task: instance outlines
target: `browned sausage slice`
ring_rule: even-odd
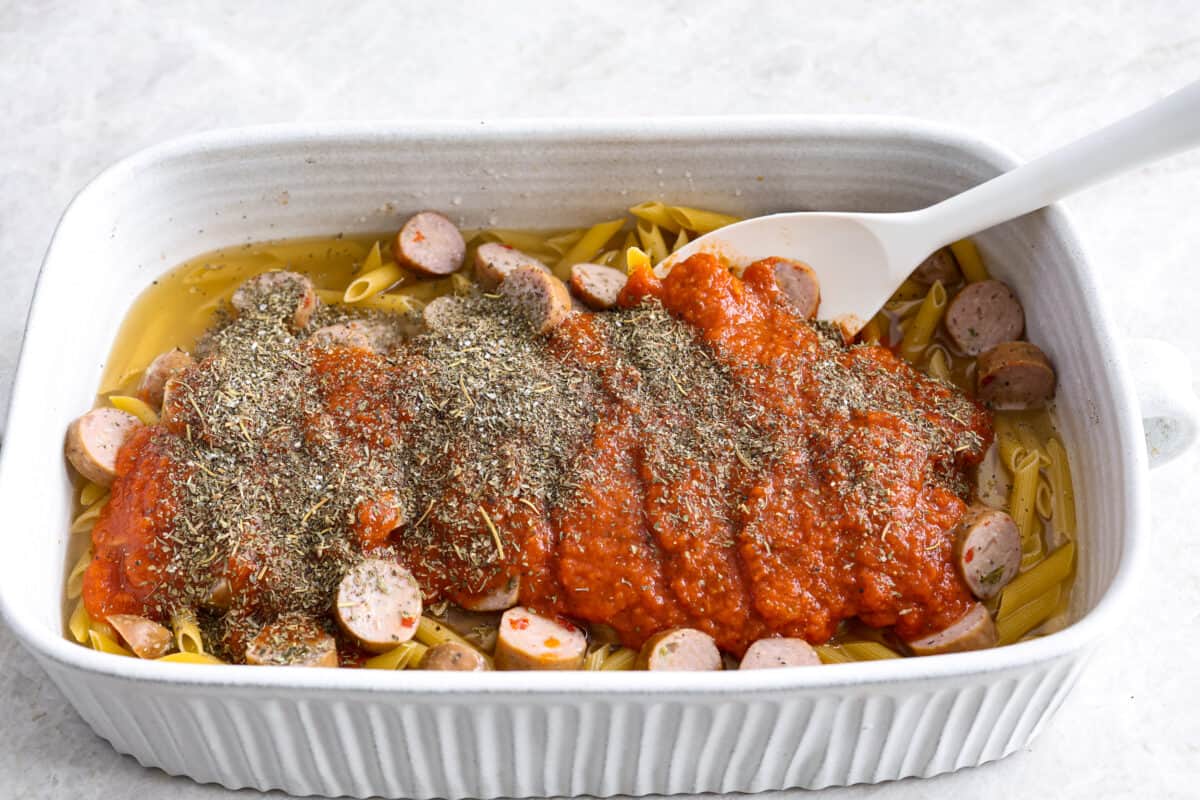
[[[532,266],[523,266],[512,271],[500,284],[500,292],[518,314],[528,321],[537,334],[547,333],[561,323],[571,312],[572,307],[570,294],[565,285],[556,277]]]
[[[570,280],[570,288],[579,299],[588,307],[595,310],[604,310],[613,308],[617,303],[617,299],[627,280],[626,274],[620,270],[605,265],[589,263],[580,263],[571,267]]]
[[[458,604],[465,610],[475,612],[490,612],[503,611],[513,607],[517,604],[520,590],[520,576],[512,576],[502,585],[492,590],[476,595],[459,594],[455,598]]]
[[[175,348],[157,356],[144,371],[138,390],[138,396],[152,407],[162,408],[164,387],[168,380],[176,378],[193,365],[194,361],[188,353],[178,348]]]
[[[311,667],[337,667],[339,663],[335,639],[314,620],[302,617],[285,617],[265,626],[251,642],[244,657],[247,664]]]
[[[308,341],[315,347],[326,349],[338,347],[363,349],[368,350],[373,349],[373,340],[366,325],[355,320],[327,325],[313,332]]]
[[[422,211],[408,219],[397,234],[394,242],[393,253],[397,261],[402,265],[428,276],[443,276],[454,272],[462,266],[466,248],[464,240],[458,228],[445,215],[432,211]]]
[[[1021,304],[1008,286],[996,279],[968,284],[951,300],[945,315],[946,332],[959,350],[968,355],[976,356],[1000,343],[1019,338],[1024,329],[1024,313]]]
[[[506,611],[501,619],[494,657],[495,667],[499,670],[572,670],[581,668],[585,656],[587,644],[586,637],[580,628],[562,618],[554,619],[540,615],[524,607],[518,606]]]
[[[953,255],[948,248],[942,248],[931,255],[917,267],[912,274],[912,279],[922,284],[931,285],[939,280],[945,285],[956,283],[961,278],[959,269]]]
[[[83,477],[102,486],[110,486],[116,476],[116,461],[119,450],[130,434],[142,424],[137,418],[116,408],[98,408],[87,413],[72,422],[67,431],[65,453],[68,460]]]
[[[374,652],[383,652],[411,639],[416,632],[422,611],[421,590],[416,580],[408,570],[393,562],[382,559],[367,559],[350,569],[340,582],[335,599],[335,616],[341,628],[365,649]]]
[[[997,632],[991,616],[986,607],[981,603],[977,603],[957,621],[945,629],[924,638],[907,643],[916,655],[927,655],[983,649],[995,646],[997,642]]]
[[[241,314],[252,314],[286,319],[293,329],[298,330],[305,328],[316,308],[318,300],[314,286],[309,278],[296,272],[278,270],[264,273],[246,281],[233,294],[231,304]]]
[[[549,268],[539,260],[505,244],[494,242],[479,245],[474,258],[476,280],[484,292],[494,291],[508,274],[521,266],[533,266],[549,273]]]
[[[107,621],[116,631],[122,640],[139,658],[152,659],[166,654],[171,648],[173,637],[171,631],[162,625],[142,616],[122,614],[112,614],[107,617]]]
[[[773,270],[777,284],[796,312],[806,319],[816,318],[820,300],[819,282],[814,270],[802,262],[780,258],[774,259]]]
[[[1056,387],[1056,375],[1053,367],[1041,349],[1031,343],[1022,341],[1013,341],[999,344],[981,355],[977,362],[977,397],[993,409],[1004,410],[1016,410],[1042,408],[1053,399]]]
[[[963,517],[956,529],[955,554],[960,573],[974,595],[980,599],[988,599],[994,596],[1015,577],[1019,570],[1022,556],[1020,532],[1012,517],[1003,511],[981,506],[973,506]]]
[[[466,305],[462,298],[454,295],[444,295],[431,300],[422,310],[422,318],[427,329],[431,331],[445,331],[450,330],[461,325],[465,319],[466,312]]]
[[[820,665],[821,661],[814,648],[803,639],[793,638],[765,638],[752,643],[745,653],[739,665],[739,669],[760,669]]]
[[[477,651],[473,648],[454,641],[447,641],[430,648],[423,657],[418,668],[426,670],[457,671],[485,671],[489,669],[486,659]]]
[[[639,653],[635,668],[656,671],[709,671],[724,669],[720,652],[711,636],[699,630],[688,628],[676,628],[658,633],[645,642]]]

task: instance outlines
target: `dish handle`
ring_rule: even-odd
[[[1179,348],[1165,341],[1146,338],[1127,339],[1126,348],[1139,400],[1150,467],[1156,468],[1173,460],[1195,445],[1200,436],[1200,401],[1193,388],[1191,366],[1185,353]]]

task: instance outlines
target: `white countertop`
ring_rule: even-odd
[[[79,187],[113,160],[166,138],[212,127],[298,120],[847,112],[910,115],[966,127],[1027,155],[1037,154],[1200,77],[1200,18],[1194,0],[1057,3],[683,2],[502,3],[471,11],[452,3],[357,2],[338,10],[306,2],[281,3],[273,15],[236,1],[180,12],[163,3],[10,2],[0,3],[0,402],[5,403],[38,265],[58,217]],[[1200,797],[1200,552],[1191,515],[1200,456],[1194,452],[1151,476],[1153,515],[1150,572],[1121,637],[1103,643],[1070,698],[1031,748],[998,763],[931,780],[831,791],[838,798],[1029,797]],[[1185,331],[1195,373],[1200,376],[1200,354],[1194,347],[1200,298],[1199,152],[1139,170],[1069,201],[1124,333],[1163,337]],[[8,633],[0,626],[0,796],[25,798],[220,797],[225,791],[143,769],[96,738]]]

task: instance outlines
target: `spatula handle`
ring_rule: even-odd
[[[1200,145],[1200,80],[1136,113],[1060,148],[1027,164],[917,213],[930,245],[928,251],[1048,205],[1056,200],[1132,168]]]

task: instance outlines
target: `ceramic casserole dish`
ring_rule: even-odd
[[[144,151],[108,170],[81,192],[61,220],[42,269],[21,356],[0,467],[0,500],[9,511],[0,566],[0,597],[7,622],[97,733],[144,765],[231,787],[280,788],[296,794],[462,797],[634,794],[808,788],[932,775],[1000,758],[1028,744],[1062,703],[1095,643],[1127,600],[1145,544],[1146,451],[1142,413],[1151,418],[1152,458],[1165,461],[1196,437],[1197,405],[1173,349],[1159,342],[1136,345],[1152,368],[1135,384],[1067,215],[1053,207],[977,237],[990,268],[1025,300],[1031,338],[1043,345],[1059,370],[1058,420],[1076,472],[1080,554],[1069,627],[1040,639],[986,651],[805,669],[718,673],[441,673],[164,664],[111,657],[65,639],[63,581],[71,506],[70,477],[62,455],[63,431],[80,409],[90,407],[116,329],[134,297],[157,276],[185,259],[220,246],[271,238],[389,229],[419,208],[441,208],[464,226],[555,227],[598,219],[642,200],[658,198],[745,215],[804,209],[898,211],[927,205],[1014,166],[1013,157],[970,137],[915,122],[853,118],[748,118],[663,121],[397,124],[270,127],[199,135]]]

